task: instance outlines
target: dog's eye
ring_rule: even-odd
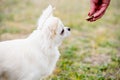
[[[64,29],[63,28],[60,34],[62,35],[64,33]]]

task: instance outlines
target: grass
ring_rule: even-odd
[[[64,41],[60,48],[61,56],[57,64],[57,66],[53,74],[45,80],[120,80],[120,13],[119,15],[120,8],[119,10],[120,1],[116,0],[111,0],[111,3],[105,15],[99,20],[93,23],[88,23],[90,22],[85,21],[85,19],[89,10],[89,0],[80,0],[82,1],[76,0],[70,0],[72,1],[67,0],[53,1],[49,2],[56,6],[55,15],[61,18],[65,25],[70,26],[72,29],[72,33],[70,37]],[[26,0],[22,1],[16,0],[10,0],[4,1],[6,0],[1,0],[0,3],[1,7],[0,8],[0,40],[6,40],[10,39],[21,38],[20,36],[25,36],[29,35],[36,26],[36,22],[43,9],[48,5],[49,1],[49,0],[45,2],[44,0],[32,0],[30,1]],[[6,37],[5,38],[6,35],[4,34],[8,34],[10,35]]]

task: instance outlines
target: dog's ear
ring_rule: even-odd
[[[48,28],[50,32],[50,37],[51,39],[54,38],[57,33],[58,25],[59,22],[58,19],[53,19],[48,27]]]
[[[46,22],[49,17],[53,16],[53,8],[50,4],[43,12],[38,21],[38,25],[37,29],[42,29],[44,26],[45,21]]]

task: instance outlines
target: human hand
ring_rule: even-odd
[[[88,14],[88,16],[91,18],[87,18],[87,22],[88,21],[92,22],[97,20],[101,18],[104,14],[108,6],[109,6],[110,0],[90,0],[90,10]]]

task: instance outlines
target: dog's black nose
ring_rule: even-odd
[[[68,32],[69,31],[72,29],[68,28]]]

